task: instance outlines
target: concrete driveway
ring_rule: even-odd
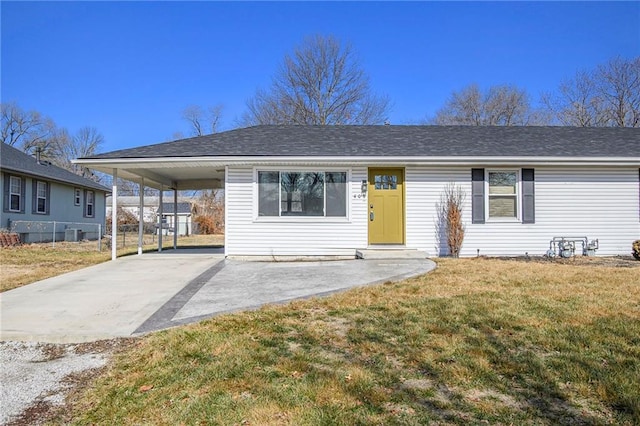
[[[282,303],[290,300],[323,295],[358,286],[398,280],[428,272],[436,266],[432,261],[425,259],[359,260],[312,262],[249,262],[225,260],[222,253],[209,250],[179,250],[125,257],[45,280],[0,294],[1,319],[0,340],[37,341],[55,343],[75,343],[135,335],[201,320],[221,313],[254,308],[271,303]]]

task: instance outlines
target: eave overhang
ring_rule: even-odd
[[[426,157],[334,156],[227,156],[222,157],[208,156],[199,157],[162,157],[95,159],[85,158],[73,160],[74,164],[82,165],[112,175],[114,169],[118,169],[118,177],[137,182],[144,178],[145,185],[156,188],[189,189],[224,188],[225,166],[296,166],[300,167],[333,165],[338,166],[361,166],[384,165],[404,166],[411,165],[442,166],[541,166],[606,167],[611,166],[640,167],[640,157],[534,157],[520,156],[506,157],[482,156],[468,157],[464,156]]]

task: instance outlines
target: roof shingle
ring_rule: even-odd
[[[54,165],[45,163],[38,163],[35,158],[5,143],[0,143],[0,167],[2,171],[6,171],[33,176],[49,180],[61,182],[69,185],[105,191],[109,191],[109,189],[91,180],[75,174],[69,171]]]
[[[633,128],[537,127],[532,126],[504,127],[446,126],[345,126],[261,125],[175,141],[110,152],[93,156],[86,159],[189,157],[263,156],[268,157],[290,156],[299,157],[360,157],[586,157],[640,157],[640,129]]]

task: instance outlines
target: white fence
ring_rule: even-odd
[[[102,224],[77,222],[45,221],[12,221],[9,227],[9,231],[20,235],[20,240],[24,243],[46,243],[51,242],[55,248],[56,243],[67,242],[96,241],[97,250],[100,251],[102,242],[103,229]]]

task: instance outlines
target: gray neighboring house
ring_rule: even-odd
[[[0,186],[4,192],[0,202],[0,228],[19,233],[22,241],[27,243],[53,240],[55,222],[55,240],[74,239],[97,239],[100,232],[104,232],[105,220],[105,197],[109,189],[95,182],[44,161],[39,161],[35,158],[5,143],[0,143]]]

